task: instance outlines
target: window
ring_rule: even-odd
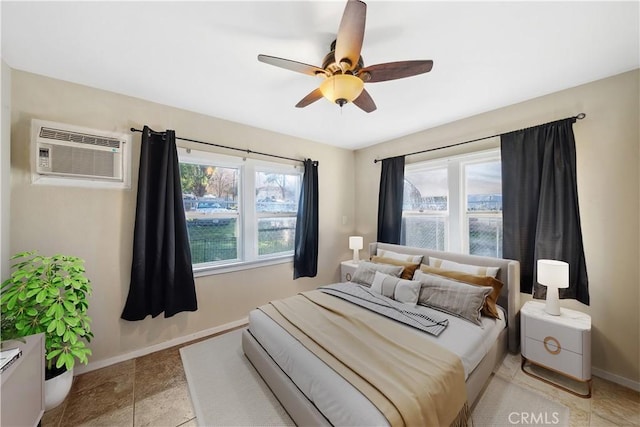
[[[227,271],[250,264],[288,261],[293,254],[296,219],[302,172],[293,166],[191,150],[179,149],[181,183],[194,272]]]
[[[403,202],[402,243],[411,246],[468,253],[477,255],[502,257],[502,220],[501,165],[498,150],[412,164],[405,166],[405,180]]]

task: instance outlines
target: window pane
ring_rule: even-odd
[[[268,255],[283,252],[293,251],[294,247],[294,240],[296,224],[296,217],[281,217],[279,218],[260,218],[258,221],[258,255]]]
[[[258,256],[270,255],[293,251],[296,220],[301,178],[300,174],[290,174],[279,172],[257,171],[256,176],[256,207],[258,227]]]
[[[256,172],[256,206],[257,212],[284,213],[297,213],[300,184],[300,174],[275,173],[269,172]]]
[[[239,169],[212,165],[181,163],[180,166],[182,190],[193,264],[238,259],[238,226],[239,222],[238,191]]]
[[[501,164],[499,160],[491,162],[469,164],[465,166],[467,205],[467,212],[502,212]]]
[[[203,219],[195,218],[187,221],[187,226],[189,237],[193,264],[230,260],[238,258],[237,237],[237,220],[234,218],[211,218]]]
[[[503,239],[502,230],[502,218],[498,217],[469,217],[469,254],[493,257],[502,258],[502,243]]]
[[[499,160],[469,164],[465,165],[466,189],[466,205],[468,224],[469,254],[495,257],[502,257],[502,209],[501,164]]]
[[[231,210],[237,212],[238,208],[237,204],[239,171],[237,168],[219,167],[212,165],[208,165],[184,163],[180,163],[181,183],[184,199],[189,201],[189,203],[185,203],[185,207],[189,206],[195,208],[193,201],[212,202],[208,204],[201,204],[201,210],[208,209],[211,213],[214,209]]]
[[[448,183],[448,170],[444,167],[436,168],[409,170],[405,170],[405,175],[403,199],[403,214],[401,243],[411,246],[440,250],[444,250],[447,237],[448,207],[448,198],[449,194]],[[432,213],[432,215],[415,215],[415,213]]]
[[[405,176],[403,199],[403,211],[415,211],[419,212],[432,211],[448,211],[448,189],[447,168],[438,168],[438,169],[406,171]]]
[[[446,217],[442,216],[409,216],[403,218],[402,227],[402,244],[409,246],[425,248],[437,250],[445,250],[445,241]]]

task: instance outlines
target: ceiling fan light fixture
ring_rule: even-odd
[[[326,79],[320,86],[320,90],[323,96],[333,103],[336,103],[341,106],[358,98],[364,89],[364,82],[359,78],[350,74],[336,74]]]

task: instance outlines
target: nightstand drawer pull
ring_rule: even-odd
[[[539,318],[528,316],[525,312],[525,327],[524,332],[525,336],[536,339],[542,343],[547,336],[551,336],[561,343],[562,351],[568,350],[581,355],[584,351],[583,346],[585,338],[585,330],[576,328],[564,320],[567,320],[561,316],[550,316],[554,319]]]
[[[548,336],[544,338],[544,346],[545,350],[551,354],[556,355],[560,353],[561,351],[561,346],[559,342],[556,338],[549,336]],[[549,343],[550,345],[551,343],[551,349],[550,347]]]
[[[346,273],[345,277],[348,282],[350,282],[352,278],[352,277],[351,273]]]

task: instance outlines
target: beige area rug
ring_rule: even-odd
[[[241,330],[236,330],[180,349],[181,356],[198,425],[203,426],[291,426],[295,425],[263,380],[244,354],[241,345]]]
[[[472,413],[473,427],[513,426],[517,425],[524,426],[569,426],[570,411],[568,407],[548,399],[543,396],[502,379],[494,375],[480,397]]]
[[[294,426],[293,422],[243,353],[241,346],[241,329],[179,349],[181,354],[198,425],[203,426]],[[494,376],[483,393],[473,411],[473,427],[522,426],[552,425],[563,426],[569,425],[569,409],[540,395]]]

